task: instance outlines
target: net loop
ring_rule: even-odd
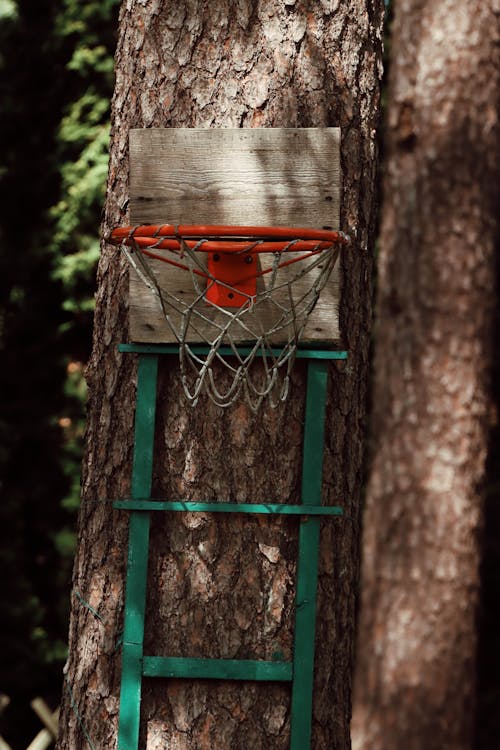
[[[134,272],[157,299],[166,323],[178,346],[182,386],[187,399],[194,407],[204,394],[220,407],[227,407],[243,397],[254,412],[265,399],[274,408],[287,399],[290,388],[292,370],[296,352],[309,317],[337,261],[340,246],[349,242],[347,235],[335,231],[273,227],[172,225],[171,224],[124,227],[114,229],[108,240],[120,248]],[[159,263],[166,263],[187,273],[184,291],[191,290],[190,294],[175,292],[162,286],[158,279]],[[205,346],[202,354],[195,346],[200,344]]]

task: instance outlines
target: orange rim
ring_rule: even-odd
[[[303,228],[211,225],[174,225],[164,224],[121,227],[113,230],[109,238],[110,243],[121,246],[127,245],[137,249],[145,256],[161,261],[204,278],[209,282],[214,282],[215,288],[209,285],[207,295],[212,303],[219,293],[219,283],[225,287],[228,283],[236,292],[227,296],[239,300],[235,295],[241,291],[241,299],[255,297],[257,278],[295,263],[306,260],[340,244],[348,244],[349,238],[341,232]],[[294,255],[269,268],[256,270],[242,275],[240,262],[236,255],[247,256],[262,253],[285,254],[290,252]],[[187,265],[181,261],[185,250],[210,253],[207,272]],[[178,261],[154,251],[163,249],[177,255]],[[241,301],[227,303],[231,306],[242,307]]]
[[[215,225],[164,225],[146,225],[122,227],[113,230],[109,239],[111,243],[135,245],[141,248],[151,247],[176,251],[184,244],[190,249],[210,253],[222,252],[231,253],[263,253],[315,251],[326,249],[335,244],[347,244],[350,240],[343,232],[305,228]]]

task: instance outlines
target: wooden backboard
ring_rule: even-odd
[[[130,131],[130,212],[132,225],[143,223],[265,225],[338,229],[340,198],[340,128],[274,129],[171,129],[135,129]],[[164,319],[156,298],[132,270],[130,276],[130,339],[135,342],[174,343],[175,338]],[[339,268],[338,263],[309,319],[302,342],[329,344],[338,342]],[[152,267],[162,287],[188,298],[195,293],[190,288],[190,274],[156,261]]]

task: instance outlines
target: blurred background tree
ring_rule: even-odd
[[[109,104],[113,86],[113,60],[118,0],[99,0],[83,3],[73,0],[0,0],[0,98],[2,102],[0,170],[0,352],[0,565],[3,579],[0,690],[11,697],[11,703],[3,718],[3,732],[14,747],[25,747],[39,727],[29,708],[29,701],[39,693],[57,706],[66,651],[69,583],[74,549],[75,516],[78,504],[85,393],[83,367],[90,350],[95,264],[98,256],[98,228],[107,168]]]

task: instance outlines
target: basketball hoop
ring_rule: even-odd
[[[167,325],[178,343],[182,383],[188,399],[194,406],[204,391],[218,406],[228,407],[243,394],[254,412],[265,398],[275,407],[287,397],[291,371],[296,351],[309,316],[337,261],[340,246],[350,241],[345,234],[336,231],[277,227],[174,225],[166,224],[116,228],[108,240],[119,246],[137,275],[157,298]],[[164,263],[186,272],[186,282],[181,294],[167,290],[158,282],[158,263]],[[224,378],[213,372],[218,362],[229,375],[229,384],[222,388]]]

